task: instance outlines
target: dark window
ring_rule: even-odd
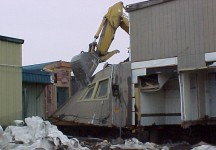
[[[54,73],[54,83],[57,83],[57,73]]]
[[[93,86],[89,88],[86,95],[85,95],[84,99],[90,99],[92,95],[94,90],[94,86]]]
[[[103,97],[107,95],[108,87],[108,79],[106,80],[102,80],[104,81],[99,82],[98,90],[97,91],[97,95],[96,93],[97,97],[98,98]]]

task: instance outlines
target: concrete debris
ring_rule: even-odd
[[[56,126],[51,124],[47,121],[45,121],[39,117],[32,117],[30,118],[26,118],[25,120],[26,126],[22,126],[22,121],[15,121],[17,126],[8,126],[4,132],[1,126],[0,127],[0,150],[30,150],[39,149],[48,150],[52,149],[54,150],[58,149],[65,150],[90,150],[86,147],[83,147],[80,145],[78,140],[74,138],[72,139],[68,139],[62,132],[58,130]]]
[[[110,143],[106,140],[105,140],[101,142],[96,144],[95,147],[99,147],[99,149],[101,149],[106,148],[110,146]]]
[[[124,149],[135,149],[150,150],[161,150],[162,148],[160,146],[153,143],[147,142],[145,144],[141,142],[137,139],[136,138],[133,138],[125,140],[125,143],[123,144],[111,145],[110,148],[113,149],[117,148]]]
[[[158,144],[148,142],[144,143],[140,142],[139,140],[135,138],[127,139],[124,140],[120,138],[116,138],[118,139],[112,139],[110,142],[106,140],[96,141],[91,141],[91,142],[86,139],[84,141],[80,140],[81,141],[81,145],[88,147],[89,149],[96,150],[111,150],[109,149],[118,150],[122,149],[129,150],[133,150],[131,149],[138,150],[140,149],[145,150],[187,150],[191,149],[191,145],[188,145],[190,144],[185,142],[177,143],[170,143],[163,145],[156,145]]]
[[[125,142],[122,138],[118,138],[116,139],[112,139],[112,140],[111,144],[114,145],[120,144],[124,144]]]

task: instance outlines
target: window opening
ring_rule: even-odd
[[[86,95],[85,95],[84,99],[90,99],[92,95],[94,90],[94,86],[91,86],[88,90]]]
[[[104,97],[107,95],[108,87],[108,79],[106,80],[100,81],[99,84],[97,92],[96,96],[97,94],[97,98]]]

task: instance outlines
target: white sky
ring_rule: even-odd
[[[120,1],[116,0],[46,0],[0,0],[0,22],[1,20],[0,29],[0,35],[24,39],[22,59],[23,65],[28,65],[41,63],[60,60],[66,61],[70,61],[73,56],[78,54],[82,51],[87,51],[89,43],[91,43],[96,32],[103,18],[109,7]],[[117,63],[128,58],[129,39],[129,35],[119,28],[116,33],[115,39],[111,45],[110,50],[119,49],[121,52],[107,61],[110,63]],[[136,3],[145,0],[123,0],[124,5]]]

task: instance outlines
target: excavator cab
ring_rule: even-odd
[[[104,17],[94,37],[94,42],[90,43],[88,52],[82,52],[78,55],[73,57],[71,61],[71,65],[75,78],[78,82],[79,83],[81,88],[86,86],[87,84],[91,82],[91,77],[100,62],[104,62],[114,55],[114,54],[119,53],[119,50],[114,50],[110,52],[108,52],[108,50],[114,38],[115,33],[117,29],[119,26],[125,31],[129,34],[129,24],[128,20],[123,14],[123,2],[118,2],[108,9],[108,11]],[[97,43],[96,41],[99,36],[100,36],[99,40]]]

